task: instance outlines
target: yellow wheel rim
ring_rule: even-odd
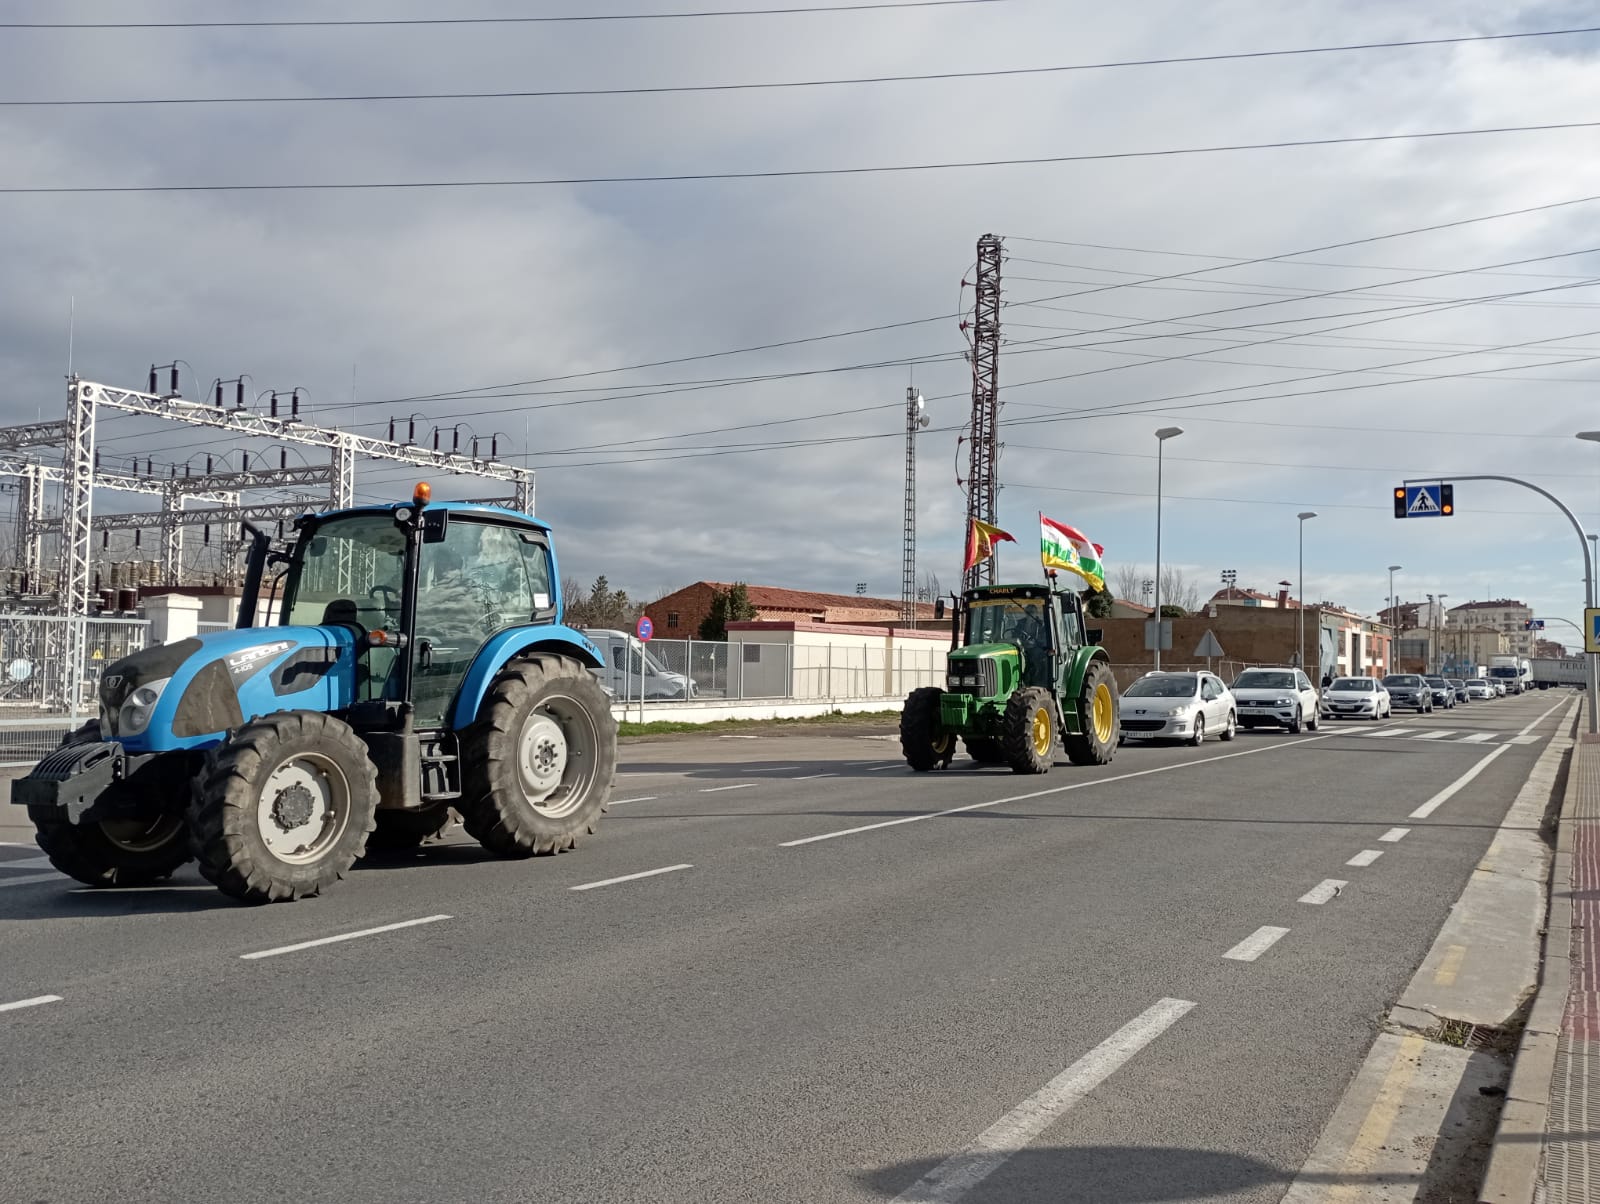
[[[947,733],[934,737],[932,744],[932,751],[937,755],[942,755],[950,750],[953,740],[952,736]]]
[[[1105,682],[1096,684],[1092,699],[1092,721],[1096,739],[1101,742],[1109,741],[1113,734],[1115,719],[1115,707],[1111,691]]]
[[[1042,707],[1036,710],[1032,725],[1032,740],[1035,753],[1042,757],[1049,753],[1053,743],[1050,717],[1047,709]]]

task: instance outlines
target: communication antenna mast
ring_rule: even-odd
[[[969,529],[972,518],[989,525],[996,525],[999,445],[998,441],[1000,325],[1002,240],[999,236],[987,234],[978,239],[973,318],[971,328],[972,400],[967,516]],[[991,556],[966,572],[962,587],[969,589],[996,581],[997,556]]]
[[[908,386],[906,393],[906,452],[903,533],[902,621],[907,626],[914,626],[916,618],[916,433],[929,424],[923,396],[914,386]]]

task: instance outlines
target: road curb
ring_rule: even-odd
[[[1478,1199],[1481,1204],[1533,1204],[1538,1193],[1561,1026],[1569,992],[1572,915],[1573,813],[1577,805],[1579,776],[1575,766],[1581,747],[1576,733],[1584,711],[1581,704],[1573,716],[1568,774],[1557,825],[1557,846],[1550,873],[1541,974],[1528,1020],[1517,1050],[1505,1104]]]

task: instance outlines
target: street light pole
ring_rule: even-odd
[[[1399,565],[1392,565],[1388,567],[1389,581],[1389,600],[1391,611],[1391,644],[1386,664],[1387,673],[1398,672],[1397,666],[1399,625],[1399,606],[1394,589],[1394,574],[1404,567]]]
[[[1299,579],[1298,583],[1299,601],[1299,627],[1297,668],[1303,673],[1306,667],[1305,652],[1305,628],[1304,617],[1305,613],[1304,574],[1304,525],[1306,520],[1318,517],[1316,512],[1306,511],[1298,514],[1299,524]]]
[[[1158,475],[1156,503],[1156,548],[1154,582],[1154,607],[1153,614],[1155,625],[1154,669],[1159,672],[1161,665],[1161,636],[1162,632],[1161,593],[1161,571],[1163,454],[1165,441],[1183,433],[1183,428],[1174,426],[1161,428],[1154,432],[1158,442]]]
[[[1442,593],[1438,595],[1438,616],[1439,650],[1438,663],[1435,670],[1440,675],[1444,674],[1445,669],[1442,644],[1447,624],[1447,614],[1444,604],[1448,594]]]

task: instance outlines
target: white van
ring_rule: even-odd
[[[620,630],[608,629],[583,629],[582,633],[600,649],[605,662],[604,667],[591,670],[615,699],[636,699],[641,696],[641,673],[645,700],[686,700],[696,697],[697,689],[690,677],[669,670],[636,636]]]

